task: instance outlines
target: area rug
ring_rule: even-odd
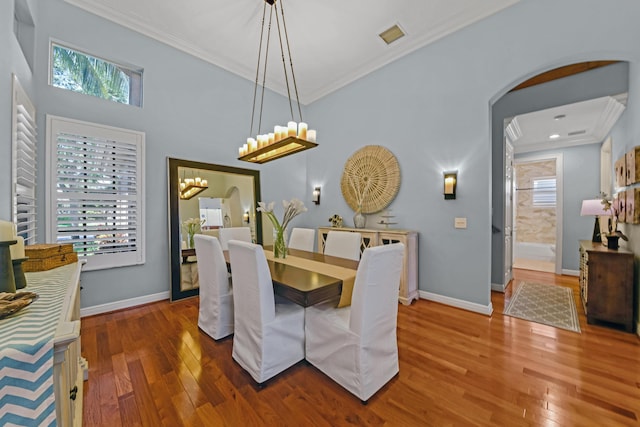
[[[526,282],[522,282],[515,292],[512,296],[510,301],[504,311],[505,315],[515,317],[580,333],[580,329],[576,306],[574,301],[572,289],[567,287]]]

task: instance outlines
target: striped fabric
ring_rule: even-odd
[[[64,299],[77,264],[71,264],[49,271],[26,274],[27,286],[24,290],[37,293],[39,297],[30,305],[6,319],[0,320],[0,426],[56,426],[56,417],[53,372],[53,345],[55,333],[64,303]]]

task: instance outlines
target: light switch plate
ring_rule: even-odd
[[[464,218],[455,218],[454,223],[454,227],[457,229],[466,229],[467,227],[467,219],[466,217]]]

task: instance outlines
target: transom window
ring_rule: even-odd
[[[98,97],[120,103],[138,106],[142,106],[142,69],[138,69],[102,59],[68,47],[51,42],[51,86]]]

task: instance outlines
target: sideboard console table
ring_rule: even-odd
[[[418,234],[416,231],[389,229],[368,229],[346,228],[318,227],[318,252],[324,253],[324,246],[327,234],[330,230],[361,233],[362,238],[361,245],[361,252],[367,248],[382,245],[396,243],[403,243],[405,247],[405,251],[403,259],[403,270],[400,282],[399,301],[408,306],[414,299],[419,300],[418,289]]]
[[[628,332],[633,332],[633,291],[634,257],[633,253],[625,249],[612,250],[601,244],[585,240],[580,242],[580,275],[579,282],[581,298],[586,315],[588,324],[603,321],[620,325]]]
[[[87,364],[81,355],[80,332],[80,276],[82,261],[45,271],[26,273],[27,286],[20,291],[35,292],[39,297],[29,305],[5,319],[0,320],[0,370],[6,371],[5,381],[13,387],[5,387],[7,406],[0,406],[0,424],[13,422],[18,425],[51,425],[55,421],[58,426],[81,426],[82,420],[83,381],[86,377]]]

